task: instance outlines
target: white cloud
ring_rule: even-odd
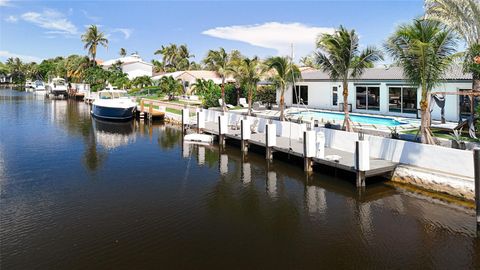
[[[16,58],[18,57],[19,58],[23,61],[28,62],[40,62],[41,60],[41,58],[33,56],[25,55],[18,54],[7,51],[0,51],[0,58],[2,58],[6,59],[11,57]]]
[[[0,0],[0,6],[11,6],[11,1],[9,0]]]
[[[309,54],[315,47],[315,41],[319,34],[326,33],[333,33],[335,28],[319,27],[310,26],[300,23],[290,23],[268,22],[263,24],[230,26],[224,27],[218,27],[204,31],[203,34],[210,36],[224,39],[244,42],[252,45],[276,50],[279,55],[289,55],[291,50],[291,44],[294,43],[295,54],[296,58]]]
[[[90,14],[85,10],[81,10],[84,16],[88,19],[92,21],[96,21],[94,22],[100,21],[100,17],[96,16],[94,16]]]
[[[13,15],[8,15],[10,16],[7,16],[4,20],[9,23],[16,23],[18,21],[18,17],[17,17]]]
[[[34,24],[42,28],[50,30],[55,32],[55,34],[68,35],[77,35],[78,33],[77,27],[62,13],[52,9],[45,9],[42,13],[34,12],[28,12],[21,15],[21,18],[26,21]]]
[[[133,29],[125,28],[117,28],[112,31],[114,32],[119,32],[123,33],[125,39],[129,39],[129,38],[131,35],[133,31]]]

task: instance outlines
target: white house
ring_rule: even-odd
[[[356,79],[349,81],[348,87],[349,91],[348,102],[353,112],[408,117],[417,117],[417,111],[420,107],[421,89],[408,83],[403,73],[403,69],[399,67],[391,67],[389,68],[372,68],[366,69],[363,75]],[[304,70],[302,74],[302,79],[295,83],[295,96],[292,86],[288,87],[285,96],[285,102],[287,106],[295,106],[302,103],[309,108],[343,111],[343,90],[341,81],[332,81],[327,73],[319,70]],[[461,66],[455,66],[448,71],[442,83],[434,88],[433,92],[456,92],[472,89],[472,74],[463,74]],[[460,112],[466,113],[470,110],[464,104],[464,96],[456,95],[445,95],[445,117],[447,121],[458,121]],[[441,117],[440,108],[432,104],[432,118],[438,121]],[[277,90],[277,103],[280,98],[280,91]],[[299,102],[298,96],[303,102]]]
[[[195,83],[197,79],[212,80],[216,84],[222,84],[222,79],[217,72],[213,71],[203,70],[189,70],[187,71],[178,71],[169,73],[165,73],[152,77],[153,80],[159,80],[163,77],[167,77],[171,76],[175,79],[181,81],[185,88],[187,93],[189,93],[191,89],[191,85]],[[231,77],[227,77],[224,83],[230,83],[236,81]]]
[[[11,74],[0,74],[0,83],[12,83],[13,81],[11,76],[9,75]]]
[[[147,76],[151,77],[153,74],[153,65],[144,61],[140,56],[136,54],[132,54],[132,55],[120,58],[109,60],[104,62],[100,64],[104,69],[107,69],[116,63],[120,62],[121,64],[122,71],[127,74],[127,75],[130,80],[141,76]]]

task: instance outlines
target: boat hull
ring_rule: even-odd
[[[134,114],[135,107],[119,108],[121,107],[106,107],[97,105],[93,105],[92,107],[92,111],[91,112],[93,116],[98,118],[110,120],[128,120],[133,118]]]

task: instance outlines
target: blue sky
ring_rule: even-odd
[[[327,32],[340,25],[355,29],[359,33],[361,45],[381,45],[398,24],[408,21],[423,14],[423,0],[335,1],[167,1],[20,1],[0,0],[0,61],[12,56],[19,56],[25,60],[38,60],[56,56],[65,56],[71,54],[85,54],[80,37],[88,24],[97,24],[108,36],[110,41],[108,49],[100,48],[97,57],[106,60],[118,57],[118,51],[122,46],[129,52],[137,51],[147,61],[158,57],[153,54],[161,45],[171,43],[186,43],[196,57],[197,62],[202,59],[208,50],[222,46],[228,50],[237,49],[249,56],[258,55],[262,57],[287,54],[289,50],[289,43],[294,42],[296,59],[314,50],[315,36],[322,32]]]

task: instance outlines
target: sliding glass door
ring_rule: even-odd
[[[410,87],[402,87],[389,87],[389,112],[404,113],[408,113],[415,114],[417,110],[417,89]]]
[[[295,104],[301,104],[308,105],[308,86],[304,85],[300,85],[299,87],[298,85],[294,87],[295,91],[293,91],[293,98],[292,103]],[[299,99],[300,96],[300,101]]]
[[[380,108],[380,88],[376,86],[357,86],[356,89],[356,109],[365,110],[377,110],[377,112]]]

